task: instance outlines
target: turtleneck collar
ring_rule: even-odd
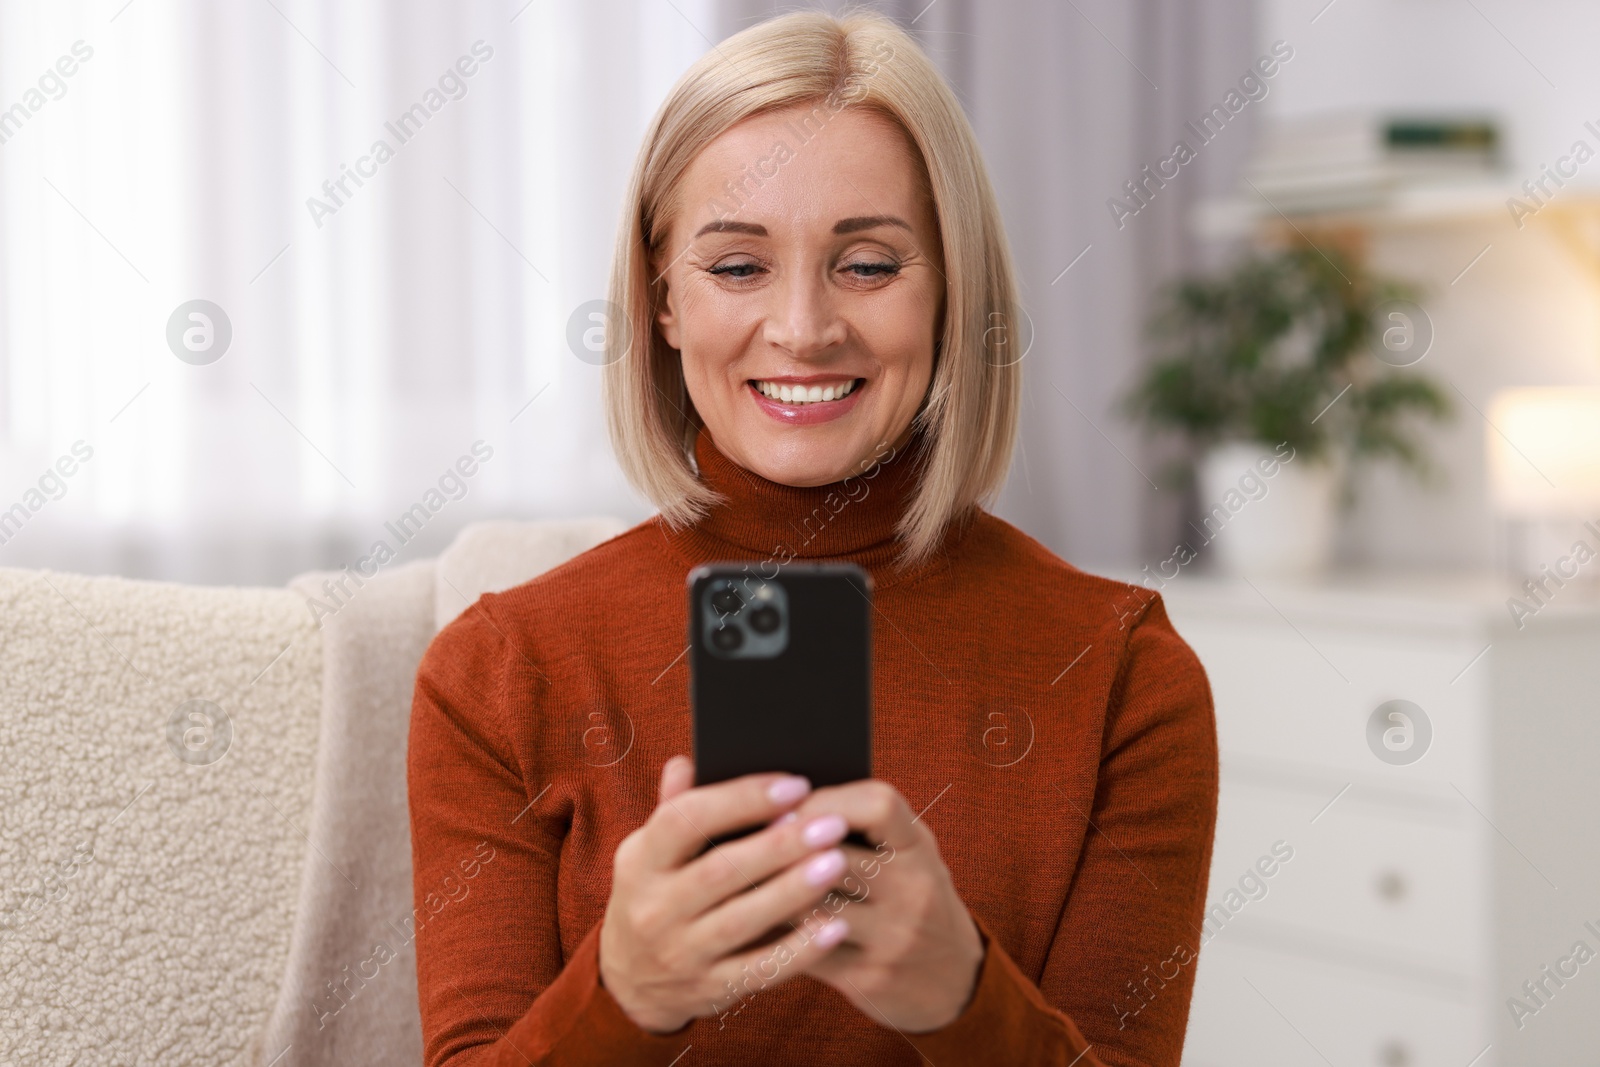
[[[916,434],[899,451],[886,444],[861,464],[860,472],[839,482],[813,487],[795,487],[772,482],[738,465],[715,446],[708,432],[697,433],[694,450],[700,481],[723,497],[700,520],[685,528],[667,531],[667,536],[693,561],[742,560],[772,561],[780,565],[791,560],[849,560],[866,568],[880,586],[887,577],[907,577],[897,560],[901,550],[896,528],[918,488],[923,465],[922,436]],[[941,552],[914,571],[937,564],[965,524],[951,523]]]

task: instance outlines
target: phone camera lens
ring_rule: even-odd
[[[743,633],[739,628],[730,626],[722,626],[713,631],[711,635],[712,643],[718,650],[729,652],[739,649],[743,642]]]
[[[723,588],[714,592],[711,598],[711,606],[721,615],[729,615],[739,612],[743,606],[743,602],[738,592],[731,588]]]
[[[781,617],[777,609],[769,605],[764,605],[755,609],[749,617],[749,625],[756,632],[764,635],[773,633],[779,629],[781,622]]]

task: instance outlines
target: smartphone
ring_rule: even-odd
[[[692,744],[697,786],[750,774],[777,771],[805,775],[817,788],[871,777],[872,699],[871,675],[872,581],[861,567],[847,563],[787,563],[770,579],[771,563],[727,563],[698,566],[688,577]],[[719,844],[762,828],[754,826],[713,840]],[[873,846],[854,831],[846,841],[869,848]]]

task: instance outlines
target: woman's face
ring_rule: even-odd
[[[945,288],[939,233],[919,158],[898,125],[874,111],[848,108],[832,114],[806,106],[751,117],[728,130],[699,153],[685,174],[664,252],[655,267],[667,289],[658,318],[666,342],[679,351],[689,396],[720,452],[767,480],[795,486],[824,485],[858,472],[883,443],[901,445],[928,389]]]

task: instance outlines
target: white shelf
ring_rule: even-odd
[[[1507,201],[1513,196],[1531,203],[1526,192],[1508,178],[1503,179],[1397,185],[1387,189],[1353,190],[1337,198],[1327,198],[1314,205],[1275,197],[1273,203],[1248,188],[1239,194],[1200,201],[1190,219],[1194,235],[1208,239],[1235,239],[1252,235],[1265,223],[1282,222],[1285,217],[1297,226],[1349,226],[1365,228],[1439,225],[1496,217],[1511,222]],[[1569,184],[1547,200],[1537,213],[1600,212],[1600,187],[1580,187]]]

